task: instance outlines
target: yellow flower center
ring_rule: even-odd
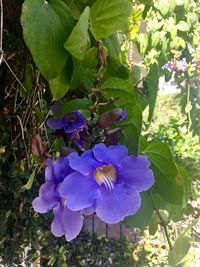
[[[97,183],[100,184],[104,183],[104,184],[107,188],[112,189],[113,187],[113,182],[117,181],[116,180],[116,170],[114,166],[110,164],[108,165],[104,165],[96,169],[94,173],[94,176]]]

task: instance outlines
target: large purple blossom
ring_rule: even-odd
[[[65,235],[67,241],[71,240],[76,237],[79,233],[81,229],[83,220],[82,214],[78,211],[75,212],[70,210],[67,206],[65,200],[60,197],[58,189],[60,185],[67,176],[73,171],[69,165],[69,161],[67,157],[60,157],[55,161],[48,159],[48,164],[45,170],[45,183],[41,187],[39,191],[39,197],[35,198],[32,204],[35,211],[41,213],[45,213],[53,209],[54,217],[53,221],[51,225],[51,229],[52,233],[56,236],[60,236]]]
[[[74,172],[67,177],[60,186],[59,192],[66,201],[67,206],[74,211],[78,211],[93,206],[96,213],[99,218],[108,223],[116,223],[122,220],[126,216],[135,214],[141,205],[141,201],[139,192],[147,190],[153,185],[154,181],[153,173],[149,168],[150,162],[146,157],[141,155],[137,156],[128,156],[128,152],[126,147],[121,145],[116,145],[107,147],[103,144],[94,145],[94,148],[83,153],[81,157],[76,153],[74,152],[68,156],[70,167],[76,171]]]

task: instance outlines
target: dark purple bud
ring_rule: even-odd
[[[104,142],[106,146],[109,146],[118,144],[119,141],[122,135],[122,129],[120,128],[114,128],[116,129],[106,130],[105,132],[106,138]]]
[[[126,117],[126,113],[125,108],[118,108],[102,113],[97,123],[101,128],[106,128],[108,127],[113,123],[119,120],[121,121],[125,119]]]

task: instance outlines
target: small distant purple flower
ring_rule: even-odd
[[[185,72],[187,68],[187,63],[185,58],[181,59],[183,60],[177,60],[176,63],[177,70],[180,71]]]
[[[71,240],[76,237],[79,233],[82,226],[83,218],[80,212],[78,211],[75,212],[70,210],[69,209],[66,204],[66,201],[61,198],[58,190],[60,185],[67,176],[73,172],[69,165],[69,161],[67,157],[60,157],[55,161],[48,159],[48,164],[45,170],[45,183],[41,187],[39,191],[39,197],[35,198],[32,203],[33,207],[35,211],[41,213],[45,213],[53,209],[54,219],[52,223],[51,228],[52,233],[56,236],[60,236],[65,235],[67,241]]]
[[[153,173],[149,168],[150,163],[147,157],[141,155],[137,156],[128,156],[128,151],[126,147],[121,145],[115,145],[107,147],[103,144],[96,144],[93,149],[85,152],[80,156],[74,152],[68,156],[70,167],[76,171],[69,175],[68,176],[61,185],[59,191],[61,195],[66,201],[68,208],[74,211],[78,211],[89,207],[93,207],[98,217],[107,223],[116,223],[122,220],[126,216],[135,214],[141,205],[140,192],[147,190],[153,185],[154,181]]]
[[[79,112],[77,111],[73,111],[75,112],[70,112],[66,114],[60,118],[57,119],[53,118],[48,119],[46,123],[47,123],[47,126],[52,129],[63,129],[65,133],[66,133],[70,134],[78,130],[83,129],[86,125],[86,120],[84,116]]]
[[[187,63],[185,58],[184,58],[180,60],[177,60],[169,61],[164,65],[164,69],[165,67],[168,71],[172,72],[176,71],[180,71],[185,72],[187,69]]]

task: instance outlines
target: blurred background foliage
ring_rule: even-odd
[[[126,25],[101,28],[98,24],[89,32],[90,44],[83,44],[91,47],[78,54],[66,43],[68,58],[64,80],[50,77],[49,68],[54,70],[44,54],[41,61],[48,63],[44,67],[36,57],[25,34],[25,41],[31,51],[25,46],[20,19],[23,0],[4,0],[3,57],[0,72],[1,91],[0,108],[0,237],[0,263],[6,266],[28,266],[39,261],[41,266],[139,266],[167,266],[168,260],[172,265],[190,267],[200,266],[199,251],[200,228],[198,222],[200,211],[200,146],[199,142],[200,124],[200,28],[199,24],[200,14],[200,1],[180,0],[154,1],[148,0],[128,1],[127,5],[132,4],[133,8]],[[120,124],[127,139],[122,138],[123,143],[128,144],[130,152],[145,151],[145,142],[158,141],[169,146],[178,164],[187,170],[189,179],[192,183],[188,204],[183,207],[165,201],[161,194],[154,194],[155,202],[160,204],[151,214],[147,224],[137,230],[137,242],[109,239],[102,236],[91,235],[83,231],[77,239],[68,243],[62,238],[58,239],[52,236],[49,229],[52,214],[39,215],[33,212],[31,203],[44,179],[43,167],[47,156],[56,157],[62,148],[70,143],[62,133],[54,134],[45,127],[45,120],[49,116],[52,97],[65,103],[63,110],[64,113],[77,106],[90,121],[91,129],[101,113],[116,106],[126,106],[129,120],[126,124]],[[92,7],[96,0],[64,0],[72,14],[71,27],[75,25],[86,5]],[[165,82],[174,81],[178,90],[171,94],[163,94],[159,81],[159,77],[164,77]],[[98,128],[91,133],[91,144],[104,140]],[[166,228],[175,248],[168,254],[168,245],[163,235]],[[132,218],[130,224],[134,227],[144,221],[144,210],[141,218]],[[22,19],[22,27],[30,20],[24,14],[25,23]],[[177,62],[184,59],[186,63],[178,67]],[[113,99],[118,93],[121,99]],[[97,89],[101,83],[102,93]],[[171,61],[170,68],[164,65]],[[93,21],[97,14],[93,11]],[[188,255],[179,263],[188,251]],[[178,255],[175,259],[173,250]],[[182,241],[180,246],[176,239]],[[189,251],[189,240],[192,245]],[[143,126],[141,111],[143,111]],[[41,4],[48,4],[44,0]]]

